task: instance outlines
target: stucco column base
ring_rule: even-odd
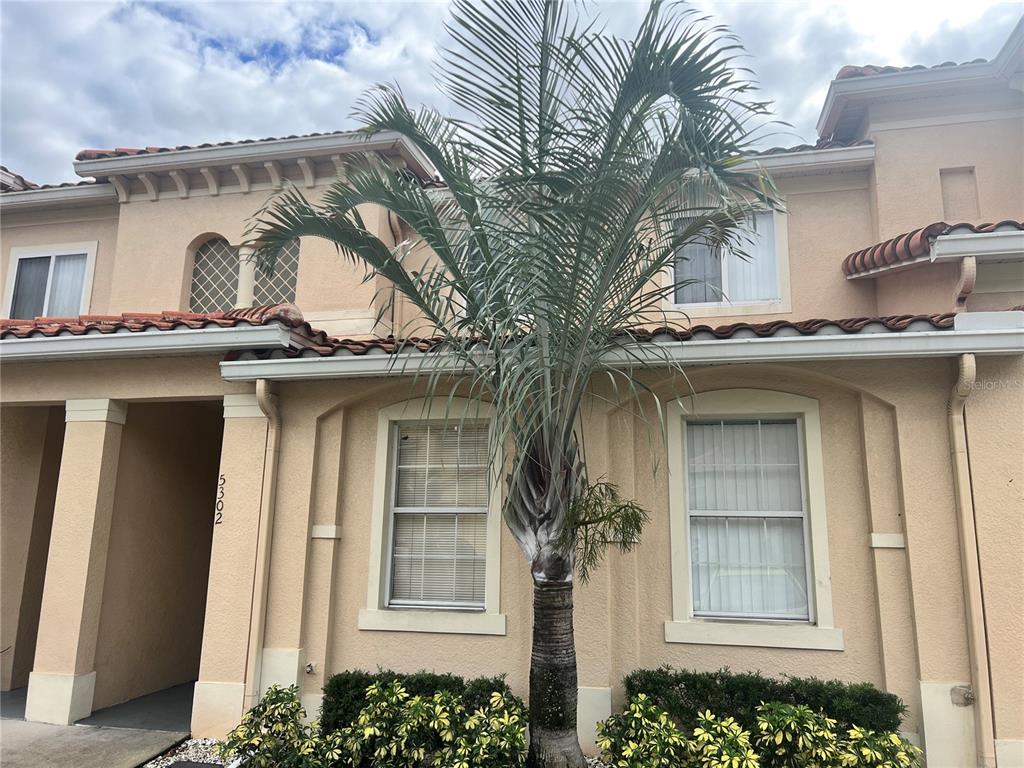
[[[998,768],[1024,768],[1024,740],[995,739],[995,750]]]
[[[198,681],[195,685],[194,690],[191,729],[193,738],[208,738],[223,739],[240,721],[243,713],[244,683]]]
[[[306,661],[305,649],[300,648],[263,648],[261,653],[260,678],[260,696],[272,685],[284,687],[298,685],[301,691],[302,678]]]
[[[599,721],[605,720],[611,715],[612,703],[611,687],[578,687],[577,729],[578,737],[583,752],[588,755],[595,755],[599,752],[595,741],[597,736],[596,725]]]
[[[965,682],[946,682],[920,681],[921,693],[924,749],[928,768],[961,768],[978,765],[973,707],[954,704],[954,688],[970,686]]]
[[[96,672],[76,675],[55,673],[34,672],[30,672],[26,708],[26,720],[61,725],[69,725],[91,714],[95,687]]]

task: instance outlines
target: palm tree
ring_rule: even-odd
[[[390,130],[407,138],[434,164],[440,179],[426,182],[370,153],[354,155],[320,203],[313,204],[294,188],[281,192],[255,218],[250,235],[261,270],[272,269],[278,252],[296,236],[323,237],[386,286],[385,309],[400,295],[416,308],[422,326],[395,332],[408,338],[426,328],[460,367],[459,386],[473,398],[494,403],[496,444],[508,455],[503,518],[532,568],[534,601],[533,647],[530,680],[530,764],[547,768],[584,765],[576,734],[577,671],[572,616],[574,575],[588,576],[608,543],[630,548],[648,514],[607,483],[588,477],[579,419],[585,398],[596,395],[595,379],[609,382],[620,401],[647,396],[641,370],[669,363],[632,341],[628,330],[662,322],[662,308],[680,281],[668,278],[679,246],[699,238],[711,246],[742,247],[743,223],[754,209],[776,204],[767,180],[741,168],[767,107],[749,98],[752,86],[733,64],[741,49],[734,37],[682,7],[653,1],[633,40],[618,39],[583,19],[576,6],[553,0],[454,0],[439,80],[464,119],[448,118],[431,109],[410,109],[398,87],[379,85],[360,100],[356,112],[367,134]],[[365,226],[358,208],[370,204],[389,209],[402,223],[405,240],[391,247]],[[452,379],[433,363],[439,355],[395,355],[395,365],[413,366],[431,392],[451,393]],[[426,247],[433,253],[428,266],[413,270],[409,254]]]

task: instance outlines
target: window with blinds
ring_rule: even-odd
[[[775,226],[774,215],[770,210],[753,215],[744,227],[743,246],[744,255],[730,251],[723,252],[698,238],[680,248],[676,255],[675,270],[677,285],[675,289],[675,304],[772,302],[781,299],[775,243]]]
[[[83,296],[88,256],[84,253],[60,253],[60,254],[25,257],[16,260],[15,279],[9,317],[16,319],[32,319],[40,316],[59,317],[78,316],[83,310]]]
[[[795,419],[688,421],[685,429],[693,614],[699,616],[810,621],[808,574],[805,480],[799,422]]]
[[[421,422],[397,424],[394,429],[391,519],[391,548],[389,606],[484,609],[485,592],[488,490],[488,422]]]

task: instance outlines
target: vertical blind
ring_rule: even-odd
[[[78,316],[81,311],[87,259],[86,254],[61,254],[54,256],[44,256],[19,259],[10,316],[17,319],[29,319],[43,315],[54,317]]]
[[[698,238],[681,247],[675,257],[675,275],[677,282],[692,281],[675,287],[675,304],[686,304],[728,301],[734,303],[775,300],[780,297],[775,236],[774,214],[768,211],[754,214],[744,228],[743,257],[737,252],[728,251],[723,254]],[[678,226],[683,227],[687,220],[682,220]]]
[[[747,420],[691,421],[686,424],[686,443],[693,614],[706,616],[809,620],[805,523],[806,511],[801,452],[797,420]]]
[[[485,595],[488,483],[488,426],[486,422],[439,423],[426,422],[397,425],[393,493],[390,605],[483,608]]]

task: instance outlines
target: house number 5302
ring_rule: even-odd
[[[215,507],[215,525],[223,523],[223,515],[225,491],[226,480],[225,475],[221,474],[218,479],[217,493]]]

